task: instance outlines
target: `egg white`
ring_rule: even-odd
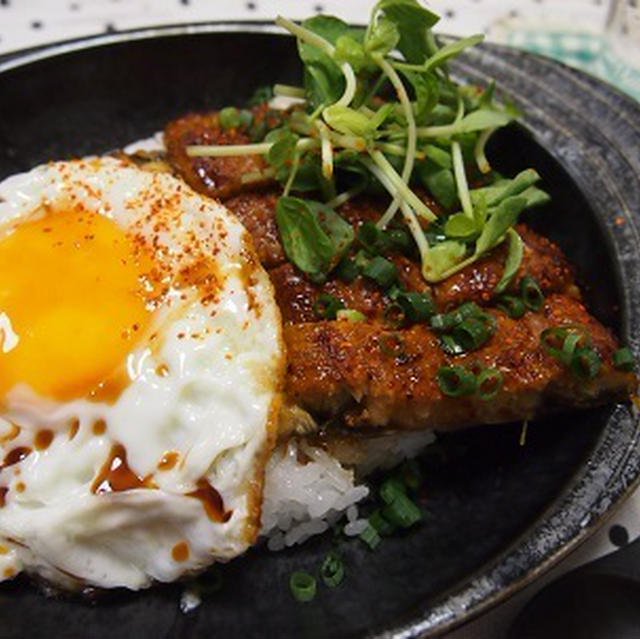
[[[173,289],[157,313],[158,346],[153,348],[143,340],[130,354],[127,361],[129,383],[113,404],[83,399],[58,402],[39,396],[25,385],[17,385],[6,397],[4,413],[0,408],[0,456],[20,446],[33,447],[35,432],[45,428],[55,432],[51,444],[45,450],[34,450],[20,462],[0,470],[0,487],[8,488],[0,515],[0,581],[23,571],[38,575],[66,589],[87,586],[141,589],[156,580],[166,582],[199,570],[217,560],[227,560],[244,552],[257,535],[264,465],[273,446],[284,358],[280,318],[268,276],[260,267],[245,229],[222,205],[203,198],[169,175],[143,172],[113,158],[53,163],[10,178],[0,184],[0,236],[36,214],[44,203],[54,204],[72,197],[90,209],[110,217],[125,230],[133,226],[175,255],[190,233],[201,236],[205,227],[209,233],[205,243],[214,241],[216,268],[224,279],[213,307],[191,291],[186,301]],[[115,443],[125,446],[129,468],[140,477],[150,476],[156,487],[93,494],[91,485]],[[199,499],[189,495],[203,477],[217,490],[231,515],[227,522],[212,522]],[[168,471],[157,467],[166,451],[177,451],[180,461]],[[160,207],[169,222],[164,230],[153,229],[153,213]],[[186,541],[189,558],[176,560],[171,549]],[[106,432],[96,434],[92,425],[104,419]],[[71,439],[68,424],[77,419],[78,430]]]

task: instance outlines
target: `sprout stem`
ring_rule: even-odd
[[[334,167],[333,162],[333,149],[330,137],[330,131],[324,122],[318,119],[315,123],[320,135],[321,145],[321,163],[323,176],[328,180],[332,179]]]
[[[464,162],[461,147],[459,142],[455,141],[451,144],[453,165],[456,182],[458,197],[461,203],[462,209],[466,216],[472,219],[474,218],[473,209],[470,197],[469,190],[464,167]]]
[[[370,151],[370,156],[373,161],[381,170],[393,188],[392,195],[397,196],[399,200],[404,199],[417,214],[429,221],[433,221],[438,218],[425,203],[421,201],[403,180],[386,158],[380,151]],[[383,229],[390,220],[384,220],[387,213],[376,224]],[[371,163],[366,164],[371,168]]]
[[[186,147],[186,152],[189,157],[220,157],[250,155],[263,155],[268,153],[274,143],[262,143],[238,145],[191,145]],[[318,146],[318,141],[311,138],[305,138],[298,140],[296,146],[296,150],[303,151],[311,149]]]
[[[489,139],[496,129],[494,128],[483,130],[478,137],[474,150],[475,157],[478,168],[484,175],[491,171],[491,167],[489,162],[486,157],[485,150],[486,145]]]
[[[301,99],[306,99],[306,93],[304,88],[300,87],[282,84],[275,84],[273,88],[274,94],[278,96],[282,96]]]
[[[399,100],[402,106],[407,123],[407,151],[402,173],[402,179],[405,184],[409,183],[413,169],[415,158],[417,138],[416,133],[416,125],[412,106],[403,83],[400,77],[391,64],[381,56],[374,56],[374,60],[389,79],[396,91]],[[398,190],[396,195],[383,216],[384,226],[392,219],[399,207],[400,203],[400,191]]]

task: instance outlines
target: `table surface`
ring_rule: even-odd
[[[139,27],[216,20],[272,20],[278,13],[297,19],[319,12],[333,14],[353,23],[363,22],[374,3],[370,0],[255,0],[244,2],[223,2],[219,0],[0,0],[0,55],[24,48],[71,38]],[[589,38],[597,39],[602,34],[607,14],[607,3],[601,0],[434,0],[428,4],[443,17],[437,30],[454,35],[468,35],[482,31],[490,40],[541,51],[540,34],[561,31],[565,37],[561,50],[552,47],[549,51],[567,63],[585,67],[584,47]],[[622,506],[602,529],[557,567],[513,598],[475,621],[448,635],[446,639],[502,639],[515,616],[530,598],[545,584],[571,569],[612,551],[640,535],[640,490]],[[535,33],[538,39],[532,40],[530,33]]]

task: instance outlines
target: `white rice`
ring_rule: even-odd
[[[377,469],[390,468],[405,459],[413,457],[436,439],[432,432],[396,433],[352,440],[347,444],[319,447],[302,438],[295,438],[277,448],[266,468],[262,515],[262,536],[266,538],[268,549],[278,551],[290,546],[302,543],[311,537],[322,533],[335,524],[346,514],[347,522],[342,531],[348,536],[357,536],[365,530],[368,519],[360,518],[357,503],[369,496],[369,488],[357,479]]]

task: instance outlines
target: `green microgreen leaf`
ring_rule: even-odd
[[[519,215],[526,206],[526,200],[524,197],[514,196],[504,200],[494,209],[490,212],[489,217],[476,243],[475,254],[479,255],[489,250],[498,244],[502,239],[507,230],[516,223]]]
[[[286,255],[299,269],[308,274],[326,274],[337,264],[353,241],[353,228],[331,209],[323,204],[293,197],[280,197],[276,206],[276,221]]]
[[[494,289],[494,293],[499,294],[505,290],[515,275],[519,268],[523,257],[523,242],[519,234],[513,228],[509,228],[507,232],[507,236],[509,240],[509,248],[502,277]]]
[[[466,253],[466,248],[463,243],[455,241],[444,241],[430,248],[423,262],[423,275],[430,281],[437,281],[441,275],[459,263]]]
[[[377,54],[385,56],[396,47],[400,39],[400,34],[395,23],[388,19],[379,18],[365,39],[364,48],[369,55]]]
[[[430,54],[430,48],[427,35],[429,29],[439,20],[439,16],[423,7],[417,0],[380,0],[373,9],[372,16],[382,12],[386,18],[396,25],[400,36],[398,47],[408,62],[415,63],[422,63]]]
[[[448,218],[444,228],[445,232],[448,237],[459,238],[467,238],[478,233],[479,230],[476,223],[475,219],[469,217],[463,213],[456,213]]]
[[[368,61],[363,44],[351,36],[346,34],[338,37],[336,41],[336,48],[334,56],[334,60],[339,64],[345,62],[351,65],[356,73],[360,72],[368,63]]]

